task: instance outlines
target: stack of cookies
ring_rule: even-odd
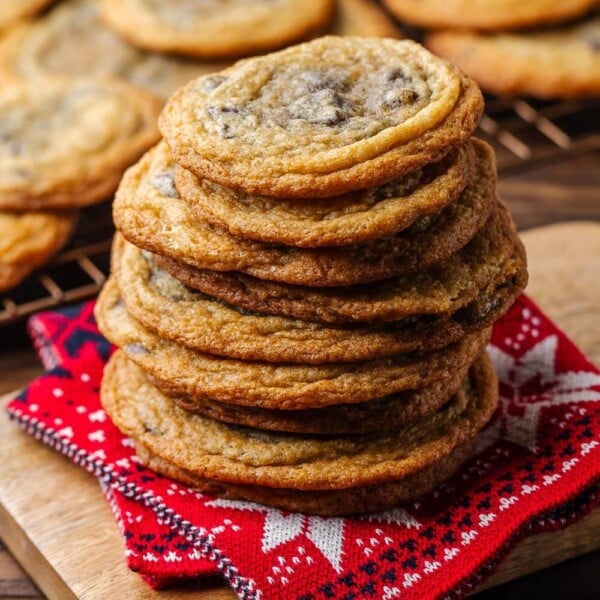
[[[476,80],[484,89],[497,94],[517,94],[548,98],[568,98],[600,95],[600,15],[592,10],[600,5],[600,0],[468,0],[383,0],[389,10],[405,23],[434,30],[426,36],[425,43],[434,52],[458,65]]]
[[[112,274],[97,303],[96,316],[101,330],[118,348],[106,368],[101,391],[103,405],[117,427],[134,439],[140,459],[156,470],[214,494],[324,515],[377,511],[424,494],[452,475],[473,452],[477,433],[489,421],[497,405],[497,383],[485,349],[492,324],[505,312],[527,282],[525,256],[508,212],[496,195],[494,155],[487,145],[471,137],[484,106],[478,87],[458,70],[411,41],[326,37],[263,57],[246,60],[225,71],[192,81],[171,98],[158,121],[164,139],[125,175],[116,196],[113,215],[119,232],[114,242]]]
[[[41,86],[33,83],[10,87],[0,92],[0,292],[13,287],[56,252],[67,240],[75,222],[77,208],[104,200],[114,192],[125,169],[139,158],[141,154],[157,141],[158,133],[155,123],[159,108],[154,98],[123,82],[106,79],[83,80],[66,82],[47,82]]]

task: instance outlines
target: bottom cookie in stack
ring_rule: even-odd
[[[182,409],[155,387],[146,374],[120,351],[113,355],[106,368],[102,384],[103,405],[116,426],[134,439],[137,453],[144,464],[159,472],[185,482],[205,492],[227,498],[260,502],[283,509],[327,516],[379,511],[416,498],[432,490],[454,473],[473,453],[476,435],[492,416],[498,401],[497,381],[488,357],[484,352],[473,364],[459,389],[441,409],[394,431],[349,436],[333,435],[322,437],[271,432],[217,421]]]

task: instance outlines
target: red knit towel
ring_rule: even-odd
[[[8,406],[9,413],[22,427],[99,477],[125,538],[127,563],[156,588],[188,578],[219,572],[243,599],[291,598],[299,600],[384,598],[423,599],[465,594],[486,577],[515,543],[532,532],[558,529],[584,515],[596,503],[600,469],[600,373],[530,300],[523,296],[495,327],[490,352],[500,378],[501,405],[496,416],[481,436],[477,455],[451,480],[423,500],[379,514],[356,518],[319,518],[210,497],[152,472],[139,464],[131,442],[114,427],[100,407],[98,392],[102,369],[111,349],[97,331],[92,315],[93,303],[59,312],[42,313],[30,319],[30,331],[48,372],[36,380]]]

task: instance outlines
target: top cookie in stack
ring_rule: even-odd
[[[113,206],[117,229],[111,278],[101,295],[95,312],[102,332],[120,348],[107,367],[102,388],[103,404],[118,427],[135,439],[140,458],[155,469],[212,492],[320,514],[340,514],[378,510],[429,491],[455,471],[472,453],[476,434],[490,418],[497,403],[497,384],[484,350],[492,323],[502,315],[526,283],[525,257],[508,212],[496,196],[494,153],[485,143],[471,138],[484,105],[478,87],[460,72],[411,41],[327,37],[263,57],[246,60],[217,75],[201,77],[175,93],[159,119],[164,140],[125,174]]]
[[[200,78],[181,89],[171,98],[161,116],[160,129],[177,163],[197,175],[224,186],[249,193],[281,197],[308,198],[327,197],[381,185],[438,160],[466,141],[476,127],[483,105],[481,94],[475,84],[446,62],[438,60],[415,43],[373,39],[339,39],[327,37],[268,56],[242,62],[216,76]]]

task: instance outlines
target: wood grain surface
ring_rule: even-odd
[[[529,262],[530,280],[527,293],[542,304],[544,310],[578,345],[595,364],[600,365],[600,224],[596,222],[578,222],[551,225],[540,229],[531,230],[525,234]]]
[[[8,600],[8,598],[39,598],[40,594],[37,588],[20,567],[12,558],[4,546],[0,541],[0,600]]]
[[[498,183],[498,189],[503,200],[507,202],[518,226],[521,231],[535,227],[564,221],[581,220],[599,221],[600,217],[600,152],[593,152],[573,157],[563,162],[540,165],[509,176],[501,176]]]

